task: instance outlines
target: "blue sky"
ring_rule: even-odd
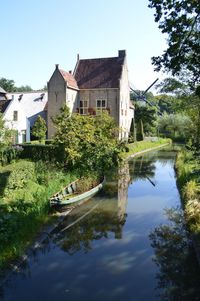
[[[130,82],[138,89],[146,89],[157,77],[161,78],[160,74],[153,72],[153,67],[151,64],[151,56],[161,55],[166,45],[165,38],[158,29],[153,17],[154,11],[148,8],[148,0],[5,0],[0,0],[1,13],[0,24],[1,49],[0,54],[0,77],[5,77],[14,80],[17,86],[24,85],[29,85],[34,89],[42,88],[46,84],[55,68],[56,62],[64,71],[73,70],[76,62],[78,52],[81,58],[110,57],[118,55],[118,50],[126,49],[127,55]]]

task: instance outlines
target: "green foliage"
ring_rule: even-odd
[[[8,146],[8,147],[1,150],[0,153],[0,163],[2,166],[10,163],[14,160],[18,159],[19,158],[21,153],[23,149],[22,147],[18,146]]]
[[[3,116],[0,112],[0,151],[3,150],[12,144],[12,139],[13,131],[8,129],[7,127],[6,129],[4,118],[3,120]]]
[[[185,141],[189,139],[190,137],[191,130],[192,126],[192,123],[189,117],[185,115],[181,114],[166,114],[166,113],[159,117],[158,122],[159,133],[163,134],[165,136],[175,139],[179,138],[181,140]]]
[[[197,234],[198,240],[200,245],[200,170],[198,162],[195,158],[193,153],[187,150],[183,150],[178,153],[176,163],[177,177],[179,186],[181,193],[184,206],[186,220],[188,224],[189,228],[191,232]]]
[[[120,144],[118,140],[118,129],[113,118],[109,116],[107,112],[103,112],[101,115],[93,116],[90,115],[84,116],[77,114],[69,115],[69,109],[65,106],[61,109],[61,113],[53,120],[56,130],[55,143],[63,145],[65,149],[65,153],[66,165],[79,169],[81,172],[95,170],[102,172],[106,169],[117,163],[120,150]]]
[[[19,87],[15,87],[15,92],[29,92],[34,90],[28,85],[23,86],[23,85]]]
[[[38,137],[39,141],[45,140],[47,129],[46,123],[44,119],[40,116],[39,115],[35,122],[32,129],[32,135],[34,135],[37,139]]]
[[[7,92],[19,92],[32,91],[32,88],[29,86],[28,85],[24,86],[16,87],[15,84],[14,80],[10,80],[5,78],[0,78],[0,87],[1,87]]]
[[[49,162],[56,163],[56,162],[60,163],[64,162],[65,158],[64,147],[62,144],[58,145],[46,144],[48,145],[40,144],[23,144],[23,150],[21,153],[20,157],[24,159],[30,159],[37,162],[39,160],[41,160],[45,162]]]
[[[0,78],[0,87],[1,87],[7,92],[14,92],[15,90],[15,82],[12,80],[11,80],[4,78]]]
[[[141,140],[143,140],[145,135],[155,134],[156,132],[157,112],[157,111],[156,107],[152,107],[148,105],[143,105],[145,106],[140,105],[137,103],[135,107],[135,120],[137,128],[137,140]],[[139,135],[142,137],[139,139],[138,138]]]
[[[160,138],[155,141],[141,141],[133,143],[128,144],[125,150],[126,152],[127,153],[123,152],[120,154],[121,158],[127,158],[132,155],[136,154],[142,151],[148,150],[153,148],[156,147],[162,146],[164,144],[170,144],[171,142],[171,140],[169,139],[160,139]]]
[[[39,161],[35,163],[33,162],[22,160],[0,169],[0,229],[0,268],[4,267],[8,260],[10,260],[22,254],[27,245],[28,244],[44,222],[48,220],[47,215],[49,208],[49,198],[55,191],[59,191],[61,188],[74,180],[77,176],[68,172],[67,174],[59,168],[59,169],[52,165]]]
[[[149,0],[149,7],[155,9],[155,22],[158,22],[158,26],[162,33],[168,35],[167,41],[168,43],[168,48],[164,52],[162,56],[154,57],[153,56],[152,61],[158,72],[162,67],[167,71],[171,71],[173,75],[180,75],[181,73],[185,73],[188,81],[193,84],[199,82],[200,78],[199,68],[200,56],[199,46],[200,18],[200,7],[197,0],[169,0],[167,1]]]

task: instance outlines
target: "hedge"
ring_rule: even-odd
[[[23,159],[30,159],[34,161],[43,160],[41,161],[50,162],[56,162],[61,163],[65,161],[65,154],[63,145],[53,145],[33,144],[22,144],[23,150],[20,157]]]

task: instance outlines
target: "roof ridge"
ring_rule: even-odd
[[[109,57],[97,58],[93,58],[83,59],[79,59],[79,61],[88,60],[97,60],[110,59],[115,59],[113,58],[117,59],[120,57],[116,56],[114,57]]]

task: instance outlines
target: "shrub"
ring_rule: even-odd
[[[27,144],[29,145],[23,145],[23,151],[21,154],[21,158],[32,159],[30,160],[36,161],[41,160],[47,162],[52,162],[52,163],[56,162],[60,163],[64,162],[65,155],[64,148],[62,145],[47,145],[39,144],[31,145]]]

